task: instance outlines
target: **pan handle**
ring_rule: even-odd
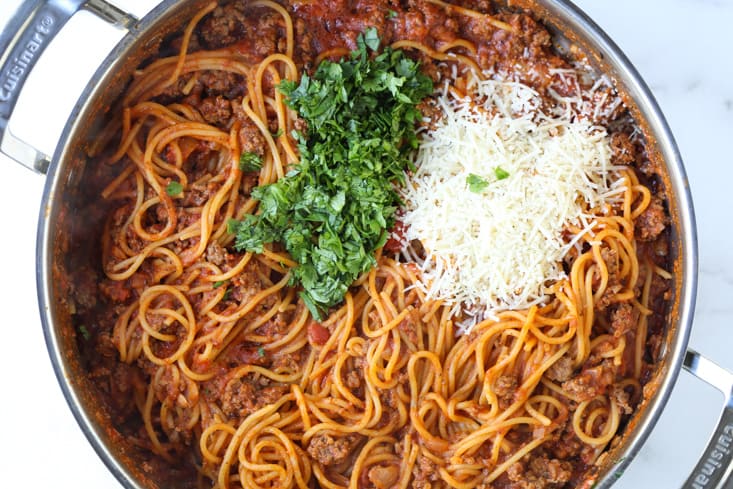
[[[45,173],[50,162],[50,157],[13,135],[9,129],[8,124],[23,86],[38,59],[47,46],[71,17],[81,9],[88,10],[109,23],[122,28],[129,28],[136,22],[135,18],[103,0],[32,0],[23,2],[0,34],[0,152],[34,171]]]
[[[720,390],[726,397],[726,402],[718,424],[702,456],[691,474],[681,489],[728,489],[733,488],[733,374],[692,349],[688,349],[684,358],[683,367],[694,375]]]

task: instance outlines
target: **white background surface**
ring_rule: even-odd
[[[615,40],[636,66],[653,91],[677,138],[689,177],[698,221],[700,264],[698,303],[690,346],[733,370],[733,266],[731,210],[733,163],[730,146],[733,135],[733,0],[663,0],[643,1],[576,0],[578,4]],[[52,487],[94,489],[119,487],[82,435],[62,396],[46,353],[37,306],[35,279],[35,234],[44,177],[33,173],[0,155],[0,254],[2,258],[0,286],[0,368],[2,383],[0,391],[0,487]],[[107,28],[98,31],[99,22],[77,17],[45,54],[12,121],[14,132],[51,154],[67,115],[97,63],[112,48],[119,34]],[[692,468],[717,420],[723,397],[701,382],[682,372],[669,403],[652,436],[618,482],[618,489],[678,487]],[[0,0],[0,25],[4,25],[19,0]],[[139,16],[153,4],[143,0],[120,1]]]

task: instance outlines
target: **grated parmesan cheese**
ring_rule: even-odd
[[[471,98],[458,99],[446,89],[436,100],[445,117],[430,130],[423,132],[415,160],[416,169],[401,192],[406,205],[403,221],[407,225],[406,240],[420,240],[427,253],[421,264],[422,281],[419,285],[430,298],[443,300],[452,305],[454,314],[461,312],[477,320],[505,309],[523,309],[545,301],[548,286],[564,277],[561,261],[568,251],[591,226],[594,218],[590,211],[619,201],[624,191],[623,182],[610,162],[611,152],[607,131],[565,109],[549,116],[541,111],[541,97],[528,86],[512,81],[471,79],[467,91],[474,94]],[[489,183],[479,192],[470,191],[467,179],[472,173]],[[563,235],[569,224],[584,230],[577,236]],[[497,178],[497,167],[508,173],[508,178]]]

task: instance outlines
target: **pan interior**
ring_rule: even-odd
[[[157,7],[130,32],[104,62],[76,105],[62,136],[49,173],[39,225],[38,278],[42,316],[49,350],[57,375],[74,414],[93,446],[124,486],[138,488],[195,487],[196,476],[176,469],[140,450],[115,428],[115,413],[100,398],[104,396],[89,379],[85,368],[83,343],[73,323],[74,310],[79,301],[94,299],[78,293],[70,295],[69,290],[84,290],[83,284],[70,284],[70,277],[85,277],[93,285],[99,278],[99,234],[106,209],[98,205],[93,187],[98,175],[91,162],[99,148],[120,129],[109,125],[109,116],[119,110],[118,99],[132,77],[135,68],[157,53],[161,44],[171,33],[178,32],[190,17],[207,3],[200,0],[177,1],[169,0]],[[599,487],[608,487],[640,448],[665,404],[679,369],[688,338],[695,295],[697,249],[692,205],[680,156],[668,127],[649,90],[623,54],[589,19],[567,1],[507,1],[506,9],[527,8],[551,28],[558,51],[574,56],[581,51],[596,70],[609,76],[644,133],[651,151],[650,157],[658,159],[666,169],[664,181],[670,199],[669,208],[673,224],[674,295],[669,313],[666,345],[656,373],[644,390],[645,399],[624,434],[602,458],[598,472]]]

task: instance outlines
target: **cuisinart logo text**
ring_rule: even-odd
[[[25,43],[25,47],[18,57],[9,62],[10,66],[6,72],[2,74],[2,79],[0,79],[0,101],[6,102],[10,100],[18,86],[18,84],[26,74],[29,67],[47,40],[54,22],[53,17],[46,15],[36,24],[32,37]]]
[[[704,489],[711,482],[711,478],[715,471],[725,464],[720,461],[730,456],[731,446],[733,443],[733,425],[728,424],[723,428],[722,432],[718,437],[710,450],[706,455],[705,459],[697,474],[695,474],[692,480],[692,487],[695,489]]]

